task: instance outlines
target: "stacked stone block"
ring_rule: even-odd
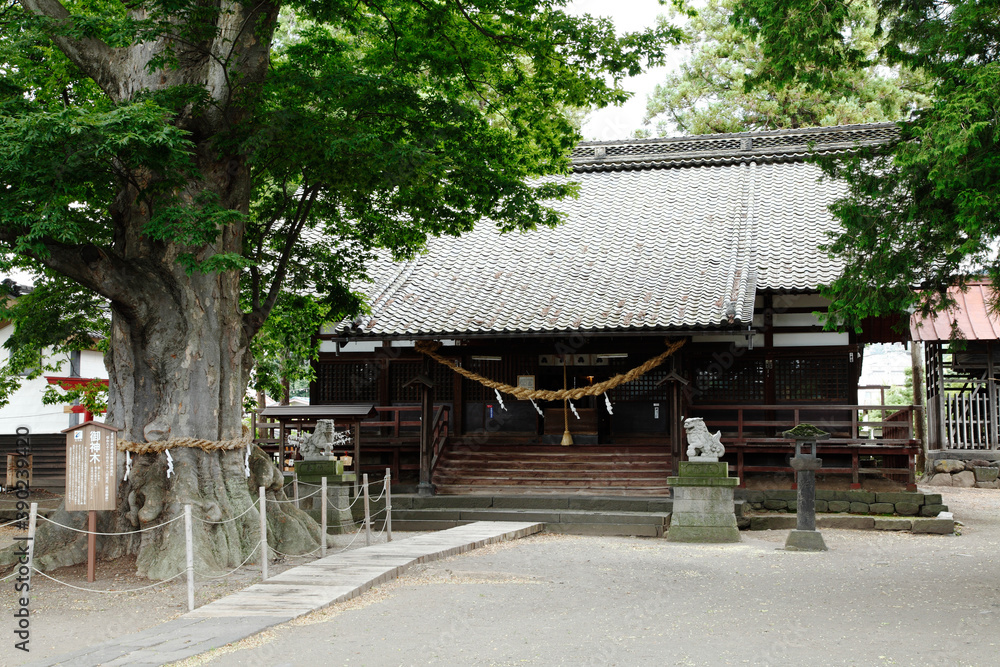
[[[942,502],[941,494],[926,494],[910,492],[871,492],[860,490],[845,491],[823,490],[816,490],[816,513],[836,513],[894,515],[906,517],[936,517],[939,513],[948,509]],[[747,490],[744,497],[750,508],[757,510],[797,512],[797,492],[793,490]]]
[[[685,461],[680,463],[680,476],[667,478],[673,490],[673,507],[667,539],[677,542],[712,543],[739,542],[740,538],[734,508],[734,490],[740,480],[729,476],[726,462],[703,462]]]
[[[981,488],[1000,489],[1000,482],[997,477],[1000,472],[1000,461],[945,459],[939,459],[933,462],[932,473],[926,483],[933,486],[945,486],[971,488]]]

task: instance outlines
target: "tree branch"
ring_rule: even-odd
[[[293,250],[298,241],[305,224],[309,217],[310,211],[319,193],[319,187],[303,188],[303,194],[295,215],[290,222],[289,230],[286,236],[286,243],[275,269],[268,294],[261,305],[252,312],[247,314],[244,319],[244,327],[251,338],[260,328],[269,315],[279,297]]]
[[[29,256],[48,268],[109,299],[130,308],[136,308],[140,305],[136,298],[134,284],[146,284],[154,278],[150,275],[135,276],[128,265],[121,258],[114,256],[109,249],[89,244],[81,245],[69,245],[50,239],[43,239],[48,254],[41,254],[19,248],[17,252]],[[0,230],[0,242],[12,248],[16,246],[19,235],[10,230]]]
[[[115,59],[115,50],[98,38],[83,38],[77,39],[51,32],[49,36],[74,64],[95,81],[103,91],[114,99],[118,99],[120,82],[112,63]],[[28,12],[38,16],[50,18],[61,24],[67,25],[73,23],[68,10],[57,0],[18,0],[22,7]]]

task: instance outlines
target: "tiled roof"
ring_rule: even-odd
[[[425,253],[407,262],[372,267],[374,282],[363,287],[372,312],[338,328],[365,337],[443,337],[488,334],[549,333],[576,330],[595,332],[699,330],[750,326],[754,299],[758,290],[809,290],[838,276],[841,265],[817,248],[837,225],[826,207],[845,192],[841,184],[822,178],[819,168],[802,160],[812,145],[838,151],[892,137],[895,126],[874,125],[787,132],[582,144],[573,154],[574,173],[569,179],[580,183],[580,197],[551,204],[565,214],[566,222],[556,228],[502,236],[488,222],[459,238],[431,238]],[[594,157],[597,148],[604,148],[604,157]]]
[[[968,285],[968,289],[964,291],[956,286],[948,289],[948,296],[955,301],[955,306],[926,318],[915,313],[911,318],[910,326],[911,340],[916,341],[947,342],[952,338],[953,323],[960,333],[961,338],[971,341],[991,341],[1000,339],[1000,319],[990,311],[996,296],[993,286],[987,282],[975,282]]]
[[[582,142],[571,154],[574,171],[614,171],[683,166],[710,165],[721,166],[734,163],[799,161],[810,153],[826,154],[853,150],[857,147],[883,143],[898,138],[898,127],[891,123],[874,124],[730,134],[704,135],[663,139],[633,140],[605,142]]]

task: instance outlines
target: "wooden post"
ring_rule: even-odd
[[[328,498],[327,479],[325,476],[321,478],[321,557],[325,557],[327,552],[327,533],[328,519],[327,512]]]
[[[286,447],[286,434],[287,436],[285,421],[283,420],[279,420],[279,431],[278,444],[279,460],[278,464],[279,470],[283,472],[285,469]]]
[[[25,592],[30,595],[31,588],[30,586],[33,569],[33,555],[37,523],[37,512],[38,506],[36,502],[30,504],[28,531],[27,538],[27,564],[26,562],[27,571],[24,582],[26,585]]]
[[[993,450],[998,449],[998,420],[998,414],[997,403],[998,397],[996,383],[994,375],[995,371],[995,367],[993,359],[993,343],[987,343],[987,385],[988,407],[986,421],[986,426],[988,438],[988,449]]]
[[[355,424],[354,443],[354,455],[353,464],[355,476],[354,483],[355,498],[357,498],[359,487],[358,487],[360,478],[361,468],[360,449],[361,451],[360,436],[360,422]]]
[[[431,481],[431,465],[433,445],[432,439],[433,429],[433,387],[421,383],[421,419],[420,442],[420,462],[418,495],[433,495],[433,487]]]
[[[387,468],[384,480],[385,510],[385,521],[387,538],[387,542],[392,542],[391,509],[391,469]]]
[[[260,527],[260,533],[261,543],[260,548],[262,580],[266,581],[268,577],[268,552],[267,535],[266,506],[265,489],[262,485],[259,489],[259,505]]]
[[[88,582],[94,582],[96,578],[96,542],[97,520],[96,510],[88,510],[88,537],[87,556],[88,560],[87,573],[87,578]]]
[[[194,611],[194,572],[193,567],[194,563],[193,552],[192,506],[187,503],[184,507],[187,577],[187,591],[189,611]]]
[[[943,357],[943,344],[937,343],[935,352],[937,359],[937,365],[938,371],[936,379],[938,394],[943,409],[939,413],[939,428],[938,439],[940,449],[945,449],[952,446],[949,433],[946,406],[945,380],[944,379],[945,371]]]
[[[371,542],[371,526],[370,517],[369,496],[368,475],[364,473],[363,478],[364,508],[365,519],[364,517],[366,537],[366,546],[370,546]]]
[[[297,473],[293,473],[293,490],[294,502],[296,509],[300,508],[299,495],[299,487]]]

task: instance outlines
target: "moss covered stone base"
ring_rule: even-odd
[[[722,462],[682,462],[680,466],[680,476],[668,478],[673,491],[673,510],[667,535],[668,541],[695,543],[721,543],[740,542],[740,536],[734,509],[734,489],[739,483],[738,478],[729,478],[726,464]]]

